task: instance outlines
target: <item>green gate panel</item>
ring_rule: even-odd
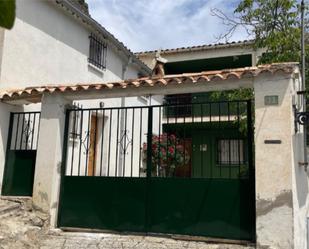
[[[229,179],[193,179],[171,178],[152,178],[147,182],[147,178],[83,177],[65,176],[63,183],[63,193],[61,197],[60,211],[58,223],[58,227],[74,227],[109,230],[127,232],[144,232],[188,235],[213,237],[231,239],[252,240],[252,221],[253,209],[249,206],[250,192],[249,180]]]
[[[8,151],[5,168],[3,186],[2,195],[7,196],[32,196],[33,188],[34,177],[36,157],[36,150],[14,150]]]
[[[253,240],[252,229],[252,216],[255,213],[249,204],[250,196],[250,191],[249,180],[223,179],[206,179],[166,178],[152,178],[150,187],[149,208],[149,231],[155,233],[179,234],[211,237],[244,240]]]
[[[94,228],[99,229],[119,231],[145,232],[145,221],[146,215],[145,211],[146,195],[146,178],[99,177],[83,177],[65,176],[63,182],[63,192],[61,198],[61,202],[60,213],[58,222],[58,226],[64,227]]]

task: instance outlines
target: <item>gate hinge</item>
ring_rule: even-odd
[[[305,125],[309,124],[309,112],[302,112],[298,111],[295,105],[293,105],[294,113],[295,132],[296,134],[298,131],[298,125]]]

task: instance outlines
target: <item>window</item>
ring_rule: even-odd
[[[106,61],[107,47],[106,43],[102,42],[99,38],[92,34],[89,37],[90,41],[89,54],[88,62],[101,69],[105,69],[106,67]]]
[[[165,104],[169,105],[171,105],[166,108],[165,112],[165,116],[170,117],[178,117],[191,116],[192,114],[192,104],[191,106],[192,100],[192,95],[190,94],[178,94],[176,95],[166,95],[164,99],[165,100]]]
[[[221,139],[223,140],[218,140],[217,149],[217,163],[220,165],[237,165],[244,164],[244,145],[243,140],[235,139]]]

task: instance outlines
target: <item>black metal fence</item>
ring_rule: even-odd
[[[115,177],[176,177],[199,178],[249,178],[252,161],[252,132],[251,101],[222,101],[220,102],[212,102],[185,104],[175,104],[151,106],[115,108],[72,109],[68,110],[67,117],[68,124],[65,175],[70,176]]]
[[[37,148],[39,130],[40,120],[40,112],[15,112],[11,114],[11,122],[9,134],[11,134],[9,140],[9,150],[36,150]]]

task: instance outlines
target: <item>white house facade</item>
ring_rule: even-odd
[[[234,242],[255,243],[257,248],[296,248],[303,249],[307,248],[308,174],[304,165],[303,126],[298,115],[303,111],[302,99],[298,93],[302,84],[297,62],[256,66],[259,57],[264,50],[254,50],[250,41],[138,53],[134,54],[89,16],[86,3],[81,0],[17,0],[17,17],[13,30],[0,30],[0,191],[3,196],[31,196],[34,207],[50,215],[50,227],[93,229],[107,231],[211,237],[220,241],[228,239]],[[255,99],[214,101],[209,98],[209,92],[234,90],[242,88],[251,89]]]
[[[0,89],[14,89],[22,87],[45,85],[59,85],[72,82],[89,83],[109,82],[149,75],[150,69],[145,65],[128,49],[93,19],[90,16],[84,6],[77,1],[51,1],[31,0],[27,1],[17,0],[17,10],[15,24],[12,30],[0,29]],[[111,106],[120,105],[121,99],[112,101]],[[132,103],[140,101],[131,98]]]

